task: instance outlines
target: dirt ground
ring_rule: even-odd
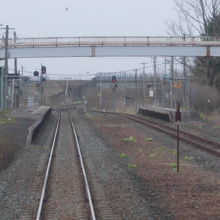
[[[148,135],[148,133],[143,129],[142,131],[135,128],[134,124],[126,120],[108,115],[106,116],[88,113],[86,113],[86,117],[95,127],[102,137],[108,142],[110,146],[118,151],[118,157],[125,161],[132,160],[132,163],[127,164],[128,168],[132,170],[136,173],[137,179],[144,181],[143,189],[143,193],[146,198],[151,204],[151,208],[156,211],[160,209],[165,209],[175,217],[175,219],[200,219],[220,219],[220,182],[219,175],[216,174],[203,169],[194,162],[190,154],[181,159],[180,164],[180,173],[176,173],[176,156],[175,145],[173,150],[164,146],[164,142],[160,142]]]

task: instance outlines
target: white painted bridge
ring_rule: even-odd
[[[51,57],[132,57],[155,56],[186,56],[190,57],[199,56],[211,56],[220,57],[220,39],[216,38],[206,37],[153,37],[146,36],[142,37],[114,36],[116,37],[101,36],[95,37],[61,37],[39,38],[25,38],[9,39],[8,44],[8,58],[28,58]],[[0,58],[5,59],[5,39],[0,39]]]

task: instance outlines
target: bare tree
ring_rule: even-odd
[[[217,24],[214,22],[219,15],[220,13],[220,0],[174,0],[175,2],[176,10],[178,14],[178,19],[175,21],[171,22],[168,24],[169,28],[169,33],[172,34],[184,36],[183,35],[189,36],[196,35],[203,36],[207,36],[208,34],[209,26],[212,22],[214,27],[215,26],[214,30],[216,30]]]
[[[172,35],[181,36],[193,36],[208,37],[220,38],[220,0],[174,0],[178,16],[177,20],[168,23],[168,33]],[[201,79],[202,82],[205,82],[211,86],[216,86],[220,91],[220,58],[208,57],[199,57],[192,59],[191,65],[189,65],[192,72],[193,77],[197,80]]]

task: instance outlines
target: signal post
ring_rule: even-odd
[[[113,110],[115,113],[116,109],[116,105],[115,100],[116,102],[115,98],[117,85],[116,81],[117,83],[116,76],[112,76],[113,89],[112,87],[113,90],[112,95]]]

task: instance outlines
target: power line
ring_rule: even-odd
[[[102,73],[115,74],[120,73],[133,72],[137,70],[138,72],[138,70],[142,70],[143,72],[143,67],[139,67],[141,68],[137,68],[125,70],[112,72],[100,72]],[[148,65],[150,66],[145,66],[145,70],[148,69],[153,68],[153,65]],[[160,66],[165,64],[165,62],[158,64],[156,65],[159,66]],[[98,73],[100,73],[99,71]]]

